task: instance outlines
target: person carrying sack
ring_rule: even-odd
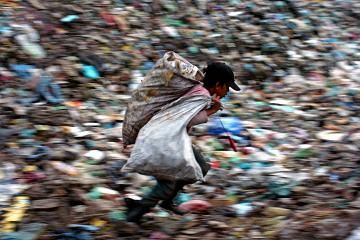
[[[129,198],[124,199],[127,209],[127,221],[132,222],[139,222],[144,214],[148,212],[159,203],[161,207],[176,214],[182,214],[186,213],[179,209],[174,205],[173,200],[185,185],[193,183],[197,181],[202,181],[210,168],[209,163],[197,148],[191,144],[191,140],[188,134],[192,126],[208,122],[208,117],[221,109],[222,105],[220,100],[228,93],[230,87],[237,91],[241,90],[235,82],[233,70],[223,62],[214,62],[209,64],[204,71],[205,74],[202,83],[198,83],[182,96],[178,99],[161,108],[140,131],[136,140],[134,148],[129,160],[122,169],[123,172],[137,172],[141,174],[154,176],[158,183],[153,187],[151,191],[140,200],[136,200]]]

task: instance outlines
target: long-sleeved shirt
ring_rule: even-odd
[[[201,111],[196,115],[195,115],[189,123],[187,127],[189,129],[193,126],[200,124],[205,123],[208,121],[208,116],[205,109]],[[210,96],[210,95],[209,91],[200,84],[194,87],[188,92],[183,96],[190,96],[201,95]]]

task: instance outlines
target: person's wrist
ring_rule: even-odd
[[[207,110],[206,111],[208,116],[209,116],[217,112],[218,110],[213,107],[212,107]]]
[[[209,116],[213,114],[213,110],[214,109],[210,108],[206,110],[207,115]]]

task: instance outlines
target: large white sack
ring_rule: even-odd
[[[187,132],[187,126],[191,119],[198,113],[211,104],[211,97],[201,95],[191,96],[182,97],[166,106],[151,119],[140,131],[132,152],[130,158],[121,171],[128,172],[137,172],[141,174],[154,176],[161,179],[174,180],[183,180],[193,182],[198,180],[203,181],[203,175],[200,167],[196,160],[193,152],[191,139]]]

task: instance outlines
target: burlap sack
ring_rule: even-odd
[[[195,66],[174,52],[166,52],[162,58],[157,61],[154,67],[147,75],[139,87],[132,94],[132,98],[127,107],[127,109],[122,130],[123,142],[125,146],[135,143],[138,134],[140,130],[156,113],[160,111],[162,107],[178,99],[192,88],[203,80],[203,73]]]

